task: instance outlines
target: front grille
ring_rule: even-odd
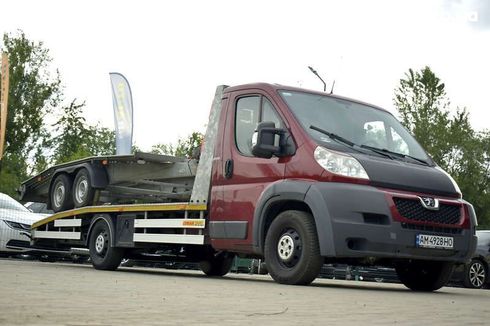
[[[442,227],[426,225],[421,225],[405,223],[401,223],[402,228],[412,230],[424,231],[441,233],[454,234],[462,234],[463,229],[460,228],[448,227]]]
[[[29,241],[17,240],[9,240],[6,245],[6,247],[17,247],[28,248],[30,247],[30,243]]]
[[[396,207],[401,216],[409,220],[426,222],[449,225],[452,224],[458,224],[461,217],[461,210],[460,206],[441,203],[438,210],[429,210],[423,207],[420,201],[415,199],[399,198],[393,198]]]

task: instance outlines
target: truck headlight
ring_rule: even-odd
[[[322,147],[318,146],[314,152],[314,157],[317,162],[326,170],[332,173],[344,176],[356,178],[367,179],[369,180],[369,177],[367,173],[360,163],[353,157],[349,155],[326,149]]]

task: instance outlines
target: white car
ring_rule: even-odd
[[[50,214],[44,214],[34,213],[6,194],[0,193],[0,253],[5,254],[9,254],[22,253],[30,251],[30,228],[33,223],[48,216]]]

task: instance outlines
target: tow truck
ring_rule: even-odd
[[[137,153],[127,156],[113,156],[89,158],[53,167],[24,182],[21,187],[22,199],[32,201],[44,200],[58,212],[32,225],[32,242],[36,245],[61,250],[73,247],[88,247],[93,267],[103,270],[116,270],[123,259],[150,256],[168,260],[198,262],[204,274],[223,277],[231,268],[233,256],[265,259],[270,274],[275,281],[286,284],[309,284],[317,277],[324,262],[395,267],[400,280],[409,288],[416,291],[434,291],[444,286],[451,274],[454,265],[466,262],[475,250],[477,221],[472,205],[464,200],[456,182],[437,165],[393,115],[380,107],[336,95],[274,84],[257,83],[230,87],[218,85],[211,109],[203,146],[198,158],[180,158]]]

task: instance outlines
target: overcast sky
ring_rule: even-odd
[[[0,32],[14,32],[21,28],[29,39],[43,41],[54,59],[53,65],[61,71],[67,101],[75,97],[87,102],[86,115],[91,124],[99,121],[106,127],[113,128],[112,96],[108,72],[120,72],[126,76],[132,87],[134,107],[134,143],[148,151],[152,144],[173,142],[195,130],[204,131],[215,87],[220,84],[234,85],[252,82],[269,82],[321,90],[322,84],[306,67],[311,64],[330,85],[336,79],[335,93],[379,105],[393,112],[393,90],[409,68],[419,69],[427,65],[444,81],[453,106],[469,108],[473,126],[478,129],[490,128],[489,82],[490,70],[490,0],[453,1],[257,1],[253,0],[241,1],[87,1],[27,1],[17,0],[0,3]]]

